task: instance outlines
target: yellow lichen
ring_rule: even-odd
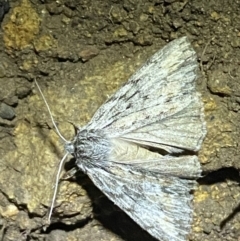
[[[39,32],[40,20],[40,19],[37,13],[32,7],[28,0],[22,0],[21,4],[13,9],[11,13],[11,15],[8,22],[3,26],[4,34],[4,41],[6,48],[10,50],[13,49],[17,50],[21,50],[31,45],[32,41]]]

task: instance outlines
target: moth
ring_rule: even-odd
[[[193,197],[191,192],[197,185],[196,179],[201,176],[201,167],[196,153],[200,148],[206,133],[206,125],[204,119],[203,105],[200,94],[196,90],[196,84],[198,64],[196,54],[186,37],[182,37],[171,42],[155,54],[113,95],[99,108],[86,126],[77,129],[77,133],[72,141],[66,141],[61,135],[51,115],[52,121],[60,136],[65,142],[66,153],[61,162],[56,181],[57,186],[62,164],[69,153],[76,159],[76,167],[87,174],[94,184],[112,201],[125,212],[140,226],[155,238],[162,241],[185,241],[190,231],[193,211],[191,203]],[[57,192],[57,187],[56,186],[49,217],[50,220]]]

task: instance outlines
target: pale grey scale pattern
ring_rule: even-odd
[[[192,198],[189,194],[189,191],[193,189],[195,185],[195,181],[177,178],[157,173],[153,173],[147,170],[137,168],[134,166],[123,164],[114,164],[108,163],[109,165],[103,166],[93,163],[88,162],[86,165],[86,172],[96,186],[102,190],[108,197],[111,200],[123,210],[144,229],[148,231],[153,236],[159,240],[164,241],[181,241],[186,240],[186,235],[189,233],[192,214],[191,202]]]
[[[188,95],[183,99],[173,97],[169,100],[167,104],[162,103],[159,99],[161,97],[155,96],[156,100],[152,101],[154,105],[153,106],[134,111],[125,116],[121,116],[120,111],[119,113],[120,117],[114,121],[116,122],[111,123],[111,125],[103,128],[110,130],[108,131],[113,134],[115,135],[113,136],[118,136],[127,133],[144,126],[148,125],[157,121],[159,122],[160,120],[172,115],[181,110],[182,110],[183,107],[178,104],[176,104],[180,101],[183,103],[187,104],[191,102],[191,96]],[[167,107],[163,108],[164,104]]]
[[[195,88],[196,70],[197,66],[196,55],[185,36],[170,43],[148,60],[146,64],[135,73],[123,87],[118,90],[105,104],[101,106],[95,114],[90,122],[87,126],[89,129],[108,128],[116,121],[133,113],[156,106],[162,105],[162,111],[166,108],[166,113],[168,113],[167,107],[174,103],[178,104],[178,109],[184,108],[186,103],[185,98],[189,99]]]
[[[113,161],[115,162],[125,164],[131,164],[132,166],[133,167],[145,169],[152,172],[153,173],[158,173],[177,177],[182,178],[192,179],[196,179],[200,177],[201,173],[201,169],[199,161],[197,156],[194,155],[192,156],[173,157],[168,155],[166,156],[162,156],[157,159],[142,160],[140,159],[124,161]]]
[[[106,128],[109,133],[110,137],[116,137],[123,136],[128,133],[131,133],[136,130],[142,127],[146,126],[151,125],[154,123],[169,117],[173,115],[181,110],[181,107],[177,104],[179,100],[176,100],[176,98],[172,98],[171,101],[172,103],[169,102],[166,106],[167,107],[163,109],[162,104],[159,104],[150,108],[143,109],[132,113],[127,116],[123,117],[120,118],[122,119],[117,120],[108,127]],[[186,100],[187,98],[183,102],[186,103],[191,100]]]
[[[200,95],[196,95],[193,99],[191,104],[181,111],[163,120],[154,122],[150,125],[148,125],[121,136],[121,138],[130,141],[140,144],[154,147],[164,149],[170,153],[174,152],[178,152],[184,149],[185,150],[197,151],[200,149],[202,141],[206,134],[206,125],[204,119],[203,106],[200,99]]]

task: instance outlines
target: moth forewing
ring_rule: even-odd
[[[197,63],[196,54],[186,37],[185,37],[172,41],[161,50],[154,54],[139,70],[134,73],[130,79],[97,110],[92,119],[87,126],[90,129],[103,129],[101,128],[111,129],[118,121],[123,123],[126,118],[130,119],[125,128],[113,129],[118,134],[125,132],[130,128],[132,132],[131,114],[138,115],[139,120],[135,119],[135,126],[137,127],[141,126],[141,123],[146,116],[144,110],[151,111],[152,117],[158,117],[158,122],[164,117],[170,116],[187,106],[191,101],[192,96],[196,94],[195,86]],[[144,119],[144,124],[147,124],[147,118]],[[150,123],[154,122],[149,118]],[[153,111],[156,107],[158,111]]]
[[[94,165],[94,163],[86,163],[87,173],[95,185],[105,193],[105,195],[124,211],[144,229],[157,239],[163,241],[181,241],[186,240],[186,237],[190,230],[193,211],[191,205],[192,196],[188,193],[195,188],[196,182],[192,180],[182,179],[171,175],[158,173],[139,166],[128,164],[110,162],[106,162],[102,165]]]

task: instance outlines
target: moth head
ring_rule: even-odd
[[[66,152],[68,152],[68,153],[73,155],[75,151],[75,148],[73,143],[71,142],[66,142],[64,146],[64,150],[65,148]]]

